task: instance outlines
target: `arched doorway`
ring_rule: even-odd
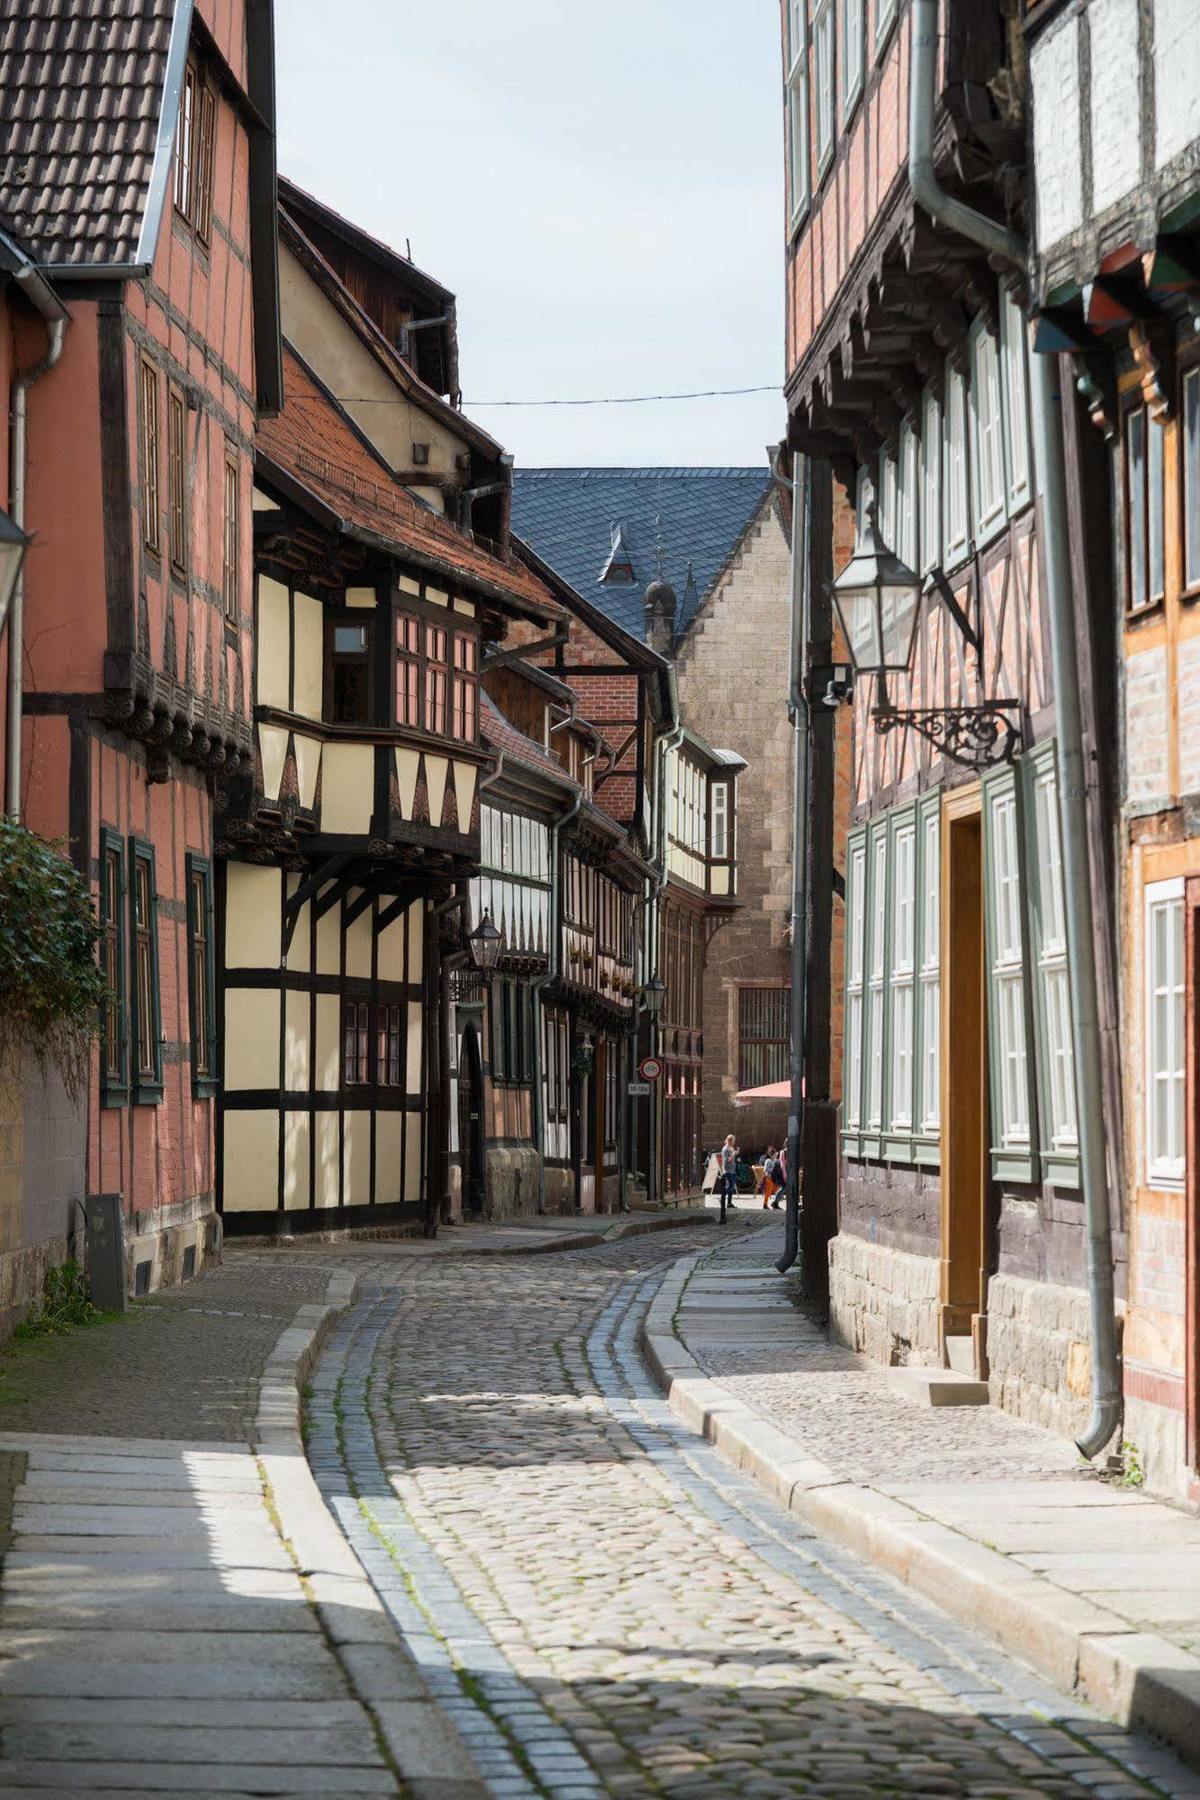
[[[458,1140],[462,1181],[462,1208],[464,1216],[479,1215],[483,1212],[486,1194],[484,1152],[483,1110],[484,1092],[478,1031],[473,1024],[464,1029],[460,1041],[458,1063]]]

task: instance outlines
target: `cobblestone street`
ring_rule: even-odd
[[[667,1265],[685,1250],[712,1246],[711,1227],[546,1258],[410,1262],[397,1289],[395,1268],[363,1262],[361,1299],[337,1329],[313,1376],[308,1420],[309,1456],[323,1492],[494,1796],[577,1800],[596,1795],[959,1795],[999,1800],[1002,1796],[1200,1794],[1200,1784],[1171,1757],[1102,1720],[784,1512],[676,1421],[649,1380],[636,1344],[637,1327]]]

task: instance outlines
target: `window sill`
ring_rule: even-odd
[[[117,1109],[124,1108],[129,1102],[129,1090],[126,1086],[102,1085],[100,1091],[100,1103],[101,1109]]]
[[[217,1078],[208,1076],[194,1077],[190,1088],[194,1099],[205,1100],[215,1097],[220,1091],[220,1083]]]
[[[1065,1152],[1050,1152],[1041,1154],[1040,1160],[1042,1179],[1058,1188],[1080,1189],[1081,1185],[1080,1166],[1078,1154]]]
[[[991,1172],[993,1179],[1032,1184],[1038,1180],[1038,1160],[1034,1153],[992,1148],[990,1155]]]
[[[874,53],[876,61],[880,60],[888,46],[889,41],[897,26],[899,14],[899,6],[894,4],[889,19],[881,26],[877,26],[874,47]]]
[[[162,1103],[164,1095],[163,1083],[159,1082],[140,1082],[133,1087],[130,1097],[130,1104],[137,1106],[156,1106]]]
[[[1136,627],[1145,622],[1162,617],[1165,611],[1165,599],[1160,598],[1148,602],[1135,609],[1127,606],[1125,610],[1125,621],[1128,626]]]
[[[1189,606],[1200,600],[1200,581],[1187,586],[1180,592],[1179,599],[1181,604]]]

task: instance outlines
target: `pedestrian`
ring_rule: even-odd
[[[721,1150],[720,1223],[725,1223],[727,1203],[733,1200],[737,1190],[738,1147],[733,1134],[728,1134]]]
[[[777,1161],[778,1173],[778,1193],[771,1204],[778,1210],[782,1205],[782,1199],[786,1189],[788,1177],[788,1151],[786,1141],[780,1148]]]
[[[776,1150],[769,1146],[763,1160],[762,1204],[765,1211],[769,1206],[778,1206],[778,1202],[774,1197],[782,1184]]]

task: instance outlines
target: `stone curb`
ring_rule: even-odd
[[[301,1431],[301,1389],[335,1321],[356,1299],[358,1280],[350,1271],[337,1271],[329,1279],[324,1300],[302,1306],[276,1341],[263,1371],[253,1446],[263,1466],[275,1511],[277,1529],[294,1554],[321,1623],[352,1690],[368,1711],[413,1800],[485,1800],[487,1790],[460,1737],[425,1685],[414,1659],[392,1624],[352,1548],[325,1503],[308,1463]]]
[[[678,1333],[673,1318],[701,1252],[673,1263],[640,1328],[639,1339],[647,1361],[672,1408],[689,1428],[712,1443],[728,1462],[754,1479],[782,1505],[824,1535],[861,1556],[1029,1664],[1065,1693],[1076,1692],[1124,1725],[1150,1730],[1191,1762],[1200,1762],[1200,1659],[1089,1600],[1060,1587],[877,1489],[848,1480],[805,1452],[802,1442],[779,1430],[705,1374]]]
[[[602,1230],[578,1231],[526,1245],[516,1243],[474,1247],[467,1245],[448,1251],[451,1255],[467,1257],[522,1256],[588,1248],[650,1233],[708,1223],[710,1217],[694,1214],[676,1214],[642,1220],[631,1220],[615,1223]]]

